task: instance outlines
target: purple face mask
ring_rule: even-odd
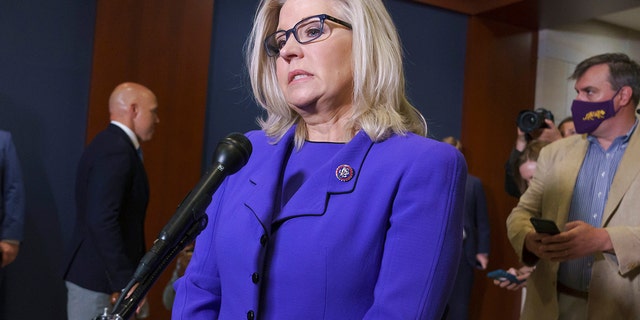
[[[576,132],[581,134],[584,133],[591,133],[597,129],[602,122],[609,118],[613,117],[616,113],[613,100],[616,97],[620,90],[618,90],[614,96],[609,100],[598,102],[593,102],[574,100],[571,107],[572,117]]]

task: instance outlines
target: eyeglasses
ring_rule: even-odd
[[[280,50],[287,42],[292,33],[297,42],[301,44],[305,44],[320,38],[324,33],[323,27],[326,19],[347,27],[348,29],[352,29],[351,24],[326,14],[321,14],[319,15],[311,16],[303,19],[294,25],[294,27],[288,30],[280,30],[266,37],[264,41],[264,46],[266,50],[266,54],[271,57],[279,55]]]

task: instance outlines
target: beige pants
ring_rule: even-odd
[[[559,313],[559,320],[583,320],[587,319],[587,299],[572,296],[561,293],[558,293]]]

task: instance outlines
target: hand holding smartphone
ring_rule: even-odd
[[[531,217],[530,220],[535,229],[537,233],[540,233],[554,235],[560,233],[560,231],[555,222],[551,220],[534,217]]]
[[[492,271],[487,274],[488,277],[502,282],[503,281],[508,281],[512,283],[519,284],[525,281],[526,280],[520,280],[514,275],[502,269],[499,269]]]

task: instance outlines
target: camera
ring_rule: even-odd
[[[543,108],[539,108],[535,110],[524,110],[520,112],[517,118],[517,125],[519,129],[525,133],[530,133],[535,130],[541,128],[548,128],[548,126],[544,120],[547,119],[554,121],[554,117],[551,111],[547,110]]]

